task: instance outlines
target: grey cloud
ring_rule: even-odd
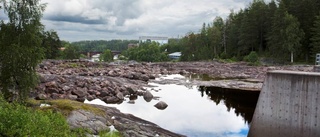
[[[105,24],[106,22],[106,21],[102,19],[96,20],[91,20],[85,17],[77,16],[69,16],[59,15],[55,15],[53,16],[45,16],[44,19],[53,21],[64,22],[80,23],[85,24]]]
[[[129,0],[118,0],[117,2],[111,1],[98,2],[94,2],[96,6],[106,11],[114,13],[113,14],[113,16],[117,18],[116,23],[116,25],[121,26],[127,19],[131,19],[138,18],[142,13],[143,15],[143,11],[139,5],[140,5],[138,0],[134,1],[134,0],[127,1]]]
[[[48,2],[48,9],[44,14],[44,18],[47,29],[54,29],[58,31],[62,39],[71,41],[80,40],[111,39],[115,38],[126,39],[138,39],[140,35],[155,35],[173,37],[184,35],[190,31],[197,32],[201,29],[202,23],[211,23],[216,16],[226,16],[231,9],[236,9],[243,8],[252,0],[227,0],[223,1],[217,0],[190,0],[186,1],[182,0],[163,0],[159,1],[155,0],[118,0],[116,1],[110,0],[42,0]]]
[[[140,0],[119,0],[115,1],[107,0],[83,0],[79,2],[72,1],[68,3],[61,0],[56,2],[59,4],[54,5],[54,2],[47,0],[48,4],[55,7],[50,7],[52,11],[45,12],[44,18],[48,20],[55,21],[73,22],[77,23],[90,24],[99,24],[110,23],[110,24],[114,23],[118,26],[122,26],[127,19],[132,19],[137,18],[143,13],[143,9],[141,9],[140,4]],[[109,20],[113,18],[115,20]],[[80,12],[79,10],[80,7]]]

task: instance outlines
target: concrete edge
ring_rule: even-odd
[[[273,74],[286,74],[287,76],[287,74],[302,75],[315,76],[319,76],[320,78],[320,73],[316,72],[310,72],[296,71],[281,70],[272,70],[274,71],[269,71],[266,73],[270,74],[268,73]]]

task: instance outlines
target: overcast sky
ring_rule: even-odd
[[[251,0],[42,0],[41,3],[47,3],[47,7],[42,22],[46,27],[47,30],[53,29],[58,32],[60,39],[69,41],[90,40],[130,39],[137,39],[141,36],[158,36],[175,37],[182,36],[191,31],[198,32],[204,22],[212,22],[216,16],[226,17],[230,12],[231,8],[236,11],[247,6]]]

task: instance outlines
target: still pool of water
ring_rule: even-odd
[[[100,100],[94,100],[90,102],[86,101],[86,103],[97,104],[118,108],[122,113],[129,113],[154,123],[168,130],[188,136],[193,137],[244,137],[248,135],[249,125],[255,104],[251,105],[247,103],[240,103],[233,97],[223,91],[215,92],[218,89],[212,88],[191,86],[175,85],[176,84],[161,85],[153,83],[149,85],[156,86],[155,90],[147,89],[155,96],[160,98],[155,99],[150,102],[146,102],[142,97],[138,97],[133,104],[128,103],[129,99],[128,97],[122,104],[106,104]],[[165,101],[169,106],[164,110],[159,110],[153,106],[160,101]]]

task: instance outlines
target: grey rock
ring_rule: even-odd
[[[158,103],[154,105],[157,109],[162,110],[166,109],[168,106],[165,102],[162,101],[158,102]]]
[[[75,110],[77,111],[72,111],[70,115],[68,116],[67,121],[70,126],[71,129],[82,128],[84,128],[90,130],[93,134],[98,135],[99,133],[99,131],[101,131],[109,129],[107,125],[106,126],[107,120],[105,117],[99,116],[93,113],[82,110]]]
[[[47,95],[43,94],[38,94],[36,98],[36,100],[46,100],[48,98]]]
[[[47,88],[46,87],[45,92],[50,94],[55,93],[59,93],[59,90],[56,88]]]
[[[60,99],[61,98],[59,94],[56,93],[52,93],[51,96],[52,99]]]
[[[99,97],[103,98],[109,95],[109,92],[106,90],[102,90],[100,93]]]
[[[120,92],[119,91],[116,95],[117,98],[121,100],[124,100],[124,95]]]
[[[78,97],[76,100],[76,101],[83,102],[85,101],[85,98],[83,97]]]
[[[139,79],[144,81],[148,81],[149,79],[150,78],[146,75],[141,75]]]
[[[51,82],[48,82],[44,85],[48,88],[57,88],[57,84],[56,81],[49,81]]]
[[[101,100],[104,101],[105,103],[109,103],[112,104],[121,102],[122,101],[118,98],[114,96],[108,96],[106,97],[105,97]]]
[[[81,97],[85,97],[86,93],[85,89],[79,88],[77,88],[73,90],[72,93],[74,95],[76,95],[81,98]]]
[[[144,100],[148,102],[150,102],[152,100],[153,96],[151,92],[147,91],[143,94],[143,96]]]
[[[127,86],[126,88],[129,93],[132,94],[134,94],[138,91],[136,90],[135,90],[131,87]]]
[[[91,95],[89,95],[88,97],[87,95],[87,100],[90,101],[94,100],[96,97]]]
[[[70,95],[72,94],[68,95],[67,94],[67,98],[71,100],[76,100],[78,97],[75,95]]]
[[[68,86],[64,86],[62,89],[65,91],[69,91],[71,88]]]

